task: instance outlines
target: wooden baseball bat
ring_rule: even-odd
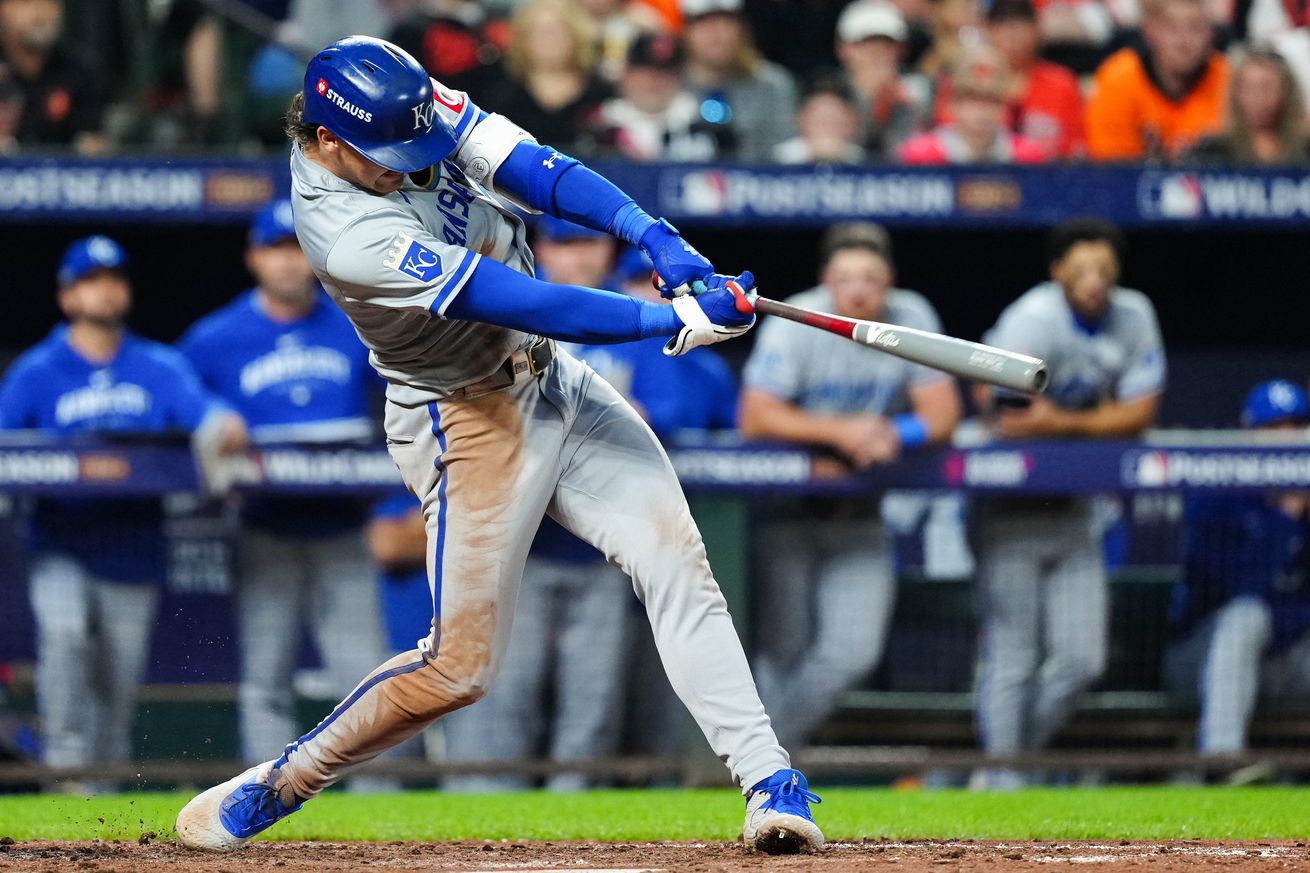
[[[871,321],[851,319],[811,310],[763,297],[754,297],[755,311],[798,322],[845,337],[883,352],[965,378],[1023,392],[1039,393],[1047,386],[1048,372],[1042,360],[982,344],[928,331]]]

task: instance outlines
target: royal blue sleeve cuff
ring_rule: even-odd
[[[905,413],[892,417],[892,424],[898,435],[902,448],[910,448],[924,444],[927,440],[928,433],[926,425],[919,416],[913,413]]]

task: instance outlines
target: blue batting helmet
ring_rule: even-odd
[[[1259,427],[1283,421],[1305,423],[1310,422],[1310,401],[1305,390],[1293,382],[1285,380],[1272,380],[1260,384],[1253,388],[1246,398],[1241,416],[1241,422],[1244,427]]]
[[[61,259],[57,273],[57,280],[60,287],[65,287],[98,270],[109,270],[122,271],[126,269],[128,259],[126,253],[118,243],[106,236],[96,235],[77,240],[68,246]]]
[[[367,36],[351,36],[336,42],[314,55],[305,70],[303,121],[323,126],[377,164],[391,171],[414,172],[444,160],[454,149],[457,141],[453,130],[435,109],[433,84],[426,71],[412,56],[389,42]]]

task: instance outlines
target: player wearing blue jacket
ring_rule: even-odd
[[[1169,615],[1174,638],[1165,656],[1165,678],[1172,690],[1200,697],[1201,711],[1198,739],[1199,751],[1207,755],[1235,754],[1246,749],[1248,727],[1259,694],[1310,696],[1310,506],[1310,493],[1282,491],[1251,495],[1201,495],[1188,500],[1185,513],[1185,562],[1183,578],[1175,587]],[[1310,422],[1310,401],[1301,387],[1283,380],[1261,383],[1249,393],[1241,420],[1246,428],[1304,430]]]
[[[263,498],[245,502],[236,591],[241,664],[239,693],[241,754],[252,763],[276,755],[296,728],[292,680],[302,627],[309,625],[335,691],[344,695],[384,654],[375,578],[362,535],[368,504],[352,499]],[[258,211],[251,224],[246,261],[257,285],[195,324],[178,343],[208,388],[243,415],[255,443],[317,443],[365,440],[374,432],[369,413],[370,395],[381,386],[368,365],[367,354],[346,317],[321,290],[296,239],[290,201],[273,201]]]
[[[75,498],[39,500],[30,521],[30,595],[37,626],[37,700],[44,733],[44,762],[55,767],[77,767],[96,761],[130,760],[137,689],[144,674],[160,587],[165,582],[167,555],[161,506],[158,498]],[[66,251],[58,269],[58,303],[68,321],[13,363],[0,386],[0,429],[40,429],[60,436],[83,433],[186,434],[210,427],[228,429],[226,440],[232,446],[242,441],[240,427],[203,388],[189,364],[170,347],[134,336],[124,325],[131,301],[124,250],[108,237],[94,236],[74,242]]]

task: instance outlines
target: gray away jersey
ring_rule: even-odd
[[[533,260],[522,221],[502,206],[488,190],[494,170],[517,142],[531,137],[499,116],[481,116],[467,96],[438,89],[438,110],[448,115],[462,143],[452,158],[440,164],[429,188],[419,187],[407,178],[402,190],[381,196],[354,186],[306,158],[298,147],[291,149],[292,197],[298,238],[324,288],[349,317],[363,343],[369,348],[371,364],[388,383],[388,398],[404,407],[424,404],[490,375],[509,355],[535,341],[528,334],[487,324],[445,319],[445,312],[482,257],[489,257],[527,275],[533,275]],[[465,175],[467,165],[483,184]]]
[[[1124,402],[1163,391],[1166,381],[1166,359],[1155,311],[1149,299],[1139,291],[1117,287],[1111,290],[1109,309],[1095,331],[1079,325],[1060,285],[1047,281],[1026,292],[1003,311],[996,324],[984,337],[984,342],[1005,349],[1039,357],[1047,362],[1051,380],[1045,394],[1063,408],[1088,409],[1107,399]]]
[[[764,319],[758,330],[756,343],[743,375],[743,386],[764,391],[816,414],[850,414],[865,413],[892,415],[912,410],[908,393],[911,387],[950,378],[939,371],[915,364],[806,325],[774,317]],[[934,309],[924,296],[909,290],[890,289],[881,321],[940,333],[940,322]],[[788,303],[825,312],[833,312],[834,305],[830,292],[821,286],[790,297]]]

